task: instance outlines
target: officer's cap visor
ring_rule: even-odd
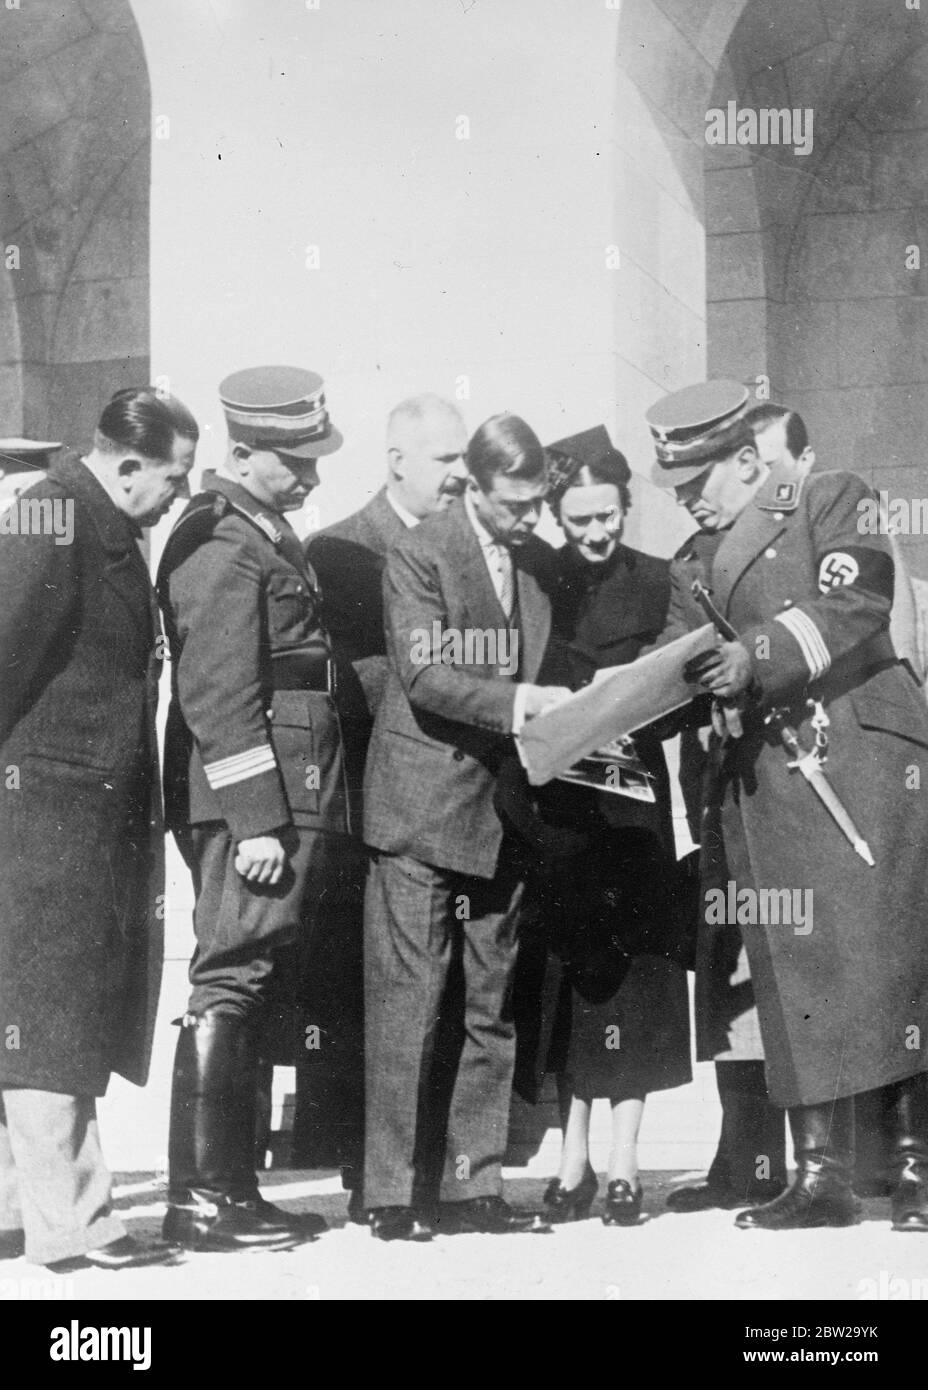
[[[344,443],[343,437],[337,429],[331,428],[326,436],[317,440],[311,440],[299,445],[266,442],[262,441],[253,443],[249,447],[255,450],[275,452],[280,455],[304,461],[325,456],[336,452]]]
[[[662,489],[672,491],[677,487],[687,483],[710,470],[720,460],[716,457],[702,460],[688,464],[670,466],[656,460],[652,466],[651,477],[652,482]]]

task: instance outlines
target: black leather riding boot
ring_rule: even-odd
[[[246,1022],[238,1017],[208,1011],[200,1016],[184,1015],[175,1056],[170,1123],[168,1205],[163,1228],[166,1239],[196,1249],[229,1250],[282,1245],[283,1239],[279,1226],[262,1220],[259,1213],[235,1201],[237,1184],[241,1182],[243,1169],[242,1088],[248,1077],[249,1036]]]
[[[890,1156],[890,1168],[894,1183],[891,1208],[893,1230],[908,1232],[928,1232],[928,1075],[920,1073],[895,1084],[891,1105],[892,1144]]]
[[[234,1051],[234,1092],[235,1135],[232,1156],[230,1198],[243,1213],[252,1213],[262,1225],[284,1236],[290,1235],[302,1239],[311,1239],[327,1229],[327,1222],[321,1215],[311,1212],[291,1213],[266,1200],[260,1192],[256,1167],[256,1139],[259,1069],[257,1054],[250,1034],[244,1031]]]
[[[781,1230],[828,1226],[844,1226],[856,1224],[860,1208],[851,1188],[854,1160],[854,1114],[852,1097],[832,1102],[790,1109],[788,1113],[797,1168],[796,1178],[786,1192],[771,1202],[739,1213],[735,1224],[742,1228]]]

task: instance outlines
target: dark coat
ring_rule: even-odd
[[[389,853],[408,855],[435,866],[484,878],[494,877],[504,829],[492,799],[500,760],[510,750],[516,686],[493,665],[415,664],[410,635],[417,628],[431,634],[433,622],[462,634],[466,629],[501,630],[511,625],[498,601],[483,554],[462,500],[408,532],[389,553],[384,578],[384,598],[390,670],[370,744],[364,790],[364,836],[366,844]],[[550,592],[554,551],[533,536],[514,556],[520,623],[519,681],[535,681],[550,631]]]
[[[53,464],[47,478],[26,493],[25,498],[74,504],[74,543],[58,545],[50,534],[0,535],[0,660],[4,666],[0,707],[0,761],[5,777],[0,804],[0,1025],[19,1029],[19,1048],[0,1048],[0,1083],[76,1094],[103,1095],[112,1070],[141,1085],[146,1081],[160,983],[163,933],[163,839],[155,730],[160,623],[137,531],[81,462],[67,458]]]
[[[337,704],[342,726],[349,785],[360,825],[361,794],[366,756],[377,708],[386,684],[388,666],[384,625],[382,578],[387,553],[408,531],[387,498],[384,487],[362,509],[334,525],[310,537],[305,546],[306,556],[318,579],[322,595],[322,620],[329,634],[338,666]]]
[[[576,1093],[617,1098],[685,1084],[690,1079],[689,1012],[685,969],[667,957],[681,948],[682,885],[677,884],[669,781],[661,741],[652,731],[636,736],[637,751],[653,776],[657,801],[649,803],[556,782],[532,794],[538,818],[553,832],[577,836],[576,848],[537,866],[530,880],[515,991],[518,1046],[516,1084],[526,1099],[535,1099],[545,1068],[566,1072]],[[583,686],[598,669],[630,662],[663,630],[670,596],[669,563],[621,545],[603,569],[587,566],[565,545],[559,552],[552,639],[541,672],[541,681]]]
[[[745,737],[729,743],[719,773],[721,849],[735,889],[811,892],[812,931],[788,923],[742,924],[762,1031],[771,1099],[781,1106],[809,1104],[870,1090],[926,1069],[924,1041],[928,1027],[928,806],[928,710],[907,668],[896,657],[887,634],[892,597],[892,564],[887,537],[861,533],[859,504],[873,495],[859,478],[844,472],[814,474],[803,483],[776,469],[718,546],[709,575],[686,547],[672,565],[673,593],[668,638],[706,621],[689,592],[693,577],[707,578],[717,603],[752,656],[756,698],[745,717]],[[800,773],[790,769],[779,735],[762,720],[772,706],[784,706],[806,749],[813,739],[806,699],[820,698],[831,721],[827,776],[869,843],[877,865],[869,868],[858,856]]]

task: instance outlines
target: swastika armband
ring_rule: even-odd
[[[823,595],[841,587],[859,587],[892,599],[894,584],[894,566],[890,555],[882,551],[866,547],[850,546],[826,552],[819,560],[818,577],[818,588]]]

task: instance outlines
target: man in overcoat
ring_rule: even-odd
[[[928,902],[928,803],[920,789],[928,764],[928,716],[910,671],[895,655],[888,633],[894,574],[888,540],[859,525],[871,492],[855,475],[835,471],[797,479],[794,471],[762,464],[744,417],[749,394],[739,383],[715,382],[671,394],[647,412],[656,450],[655,480],[673,489],[705,534],[721,539],[711,551],[686,543],[672,564],[672,600],[666,640],[706,621],[690,586],[697,578],[712,590],[714,604],[738,635],[693,665],[689,675],[717,699],[719,831],[729,882],[703,904],[707,922],[733,912],[745,940],[761,1027],[770,1097],[788,1111],[799,1174],[791,1187],[774,1201],[739,1214],[738,1225],[773,1229],[853,1223],[853,1096],[883,1086],[895,1086],[893,1225],[900,1230],[928,1230],[928,1095],[923,1040],[928,1022],[928,957],[923,944]],[[783,745],[780,724],[793,729],[807,752],[824,733],[828,738],[827,779],[859,829],[857,849],[795,766]]]
[[[163,1260],[167,1251],[134,1242],[110,1208],[111,1181],[100,1150],[95,1105],[115,1071],[140,1086],[146,1082],[161,974],[163,899],[163,835],[155,733],[160,621],[139,539],[186,490],[197,437],[196,422],[181,404],[141,388],[118,393],[102,413],[89,455],[52,461],[47,476],[12,502],[0,528],[0,762],[4,777],[0,798],[0,1239],[9,1252],[23,1237],[28,1258],[63,1270],[89,1263],[110,1269]]]
[[[172,658],[172,691],[165,745],[165,798],[168,823],[194,879],[196,948],[189,969],[191,989],[177,1044],[172,1085],[166,1237],[186,1247],[224,1251],[279,1246],[313,1238],[326,1224],[320,1216],[288,1212],[263,1199],[254,1165],[259,1044],[272,991],[287,996],[285,973],[301,973],[314,923],[330,898],[341,896],[342,843],[349,827],[344,762],[334,696],[333,664],[316,581],[285,513],[299,509],[318,481],[317,460],[338,450],[343,440],[330,421],[321,377],[297,367],[259,367],[233,373],[219,387],[230,438],[222,469],[204,472],[201,489],[174,526],[159,567],[158,586]],[[309,1023],[304,1045],[316,1046],[319,1024]]]

